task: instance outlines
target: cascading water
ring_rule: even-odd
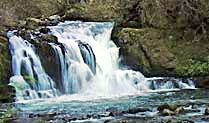
[[[27,41],[22,39],[21,37],[15,35],[14,32],[8,32],[10,46],[12,57],[12,61],[14,76],[10,80],[10,84],[16,88],[17,92],[17,100],[23,100],[43,98],[52,97],[61,95],[72,94],[76,94],[100,96],[106,96],[111,95],[137,93],[141,91],[146,91],[151,88],[146,79],[140,72],[136,72],[131,70],[123,70],[119,68],[119,48],[110,40],[111,36],[112,29],[114,24],[110,22],[98,23],[92,22],[88,22],[70,21],[68,22],[60,23],[56,26],[49,27],[51,31],[50,33],[54,35],[58,38],[58,43],[49,43],[58,59],[59,59],[61,75],[62,90],[58,90],[57,86],[50,76],[46,73],[42,66],[41,62],[38,55],[34,51],[35,47]],[[29,76],[35,79],[33,82],[28,81],[27,77],[24,76]],[[169,86],[168,88],[173,88],[173,86]],[[155,87],[156,90],[161,87]]]
[[[14,76],[10,78],[10,85],[14,86],[16,88],[17,92],[17,96],[18,100],[29,99],[39,98],[44,97],[51,97],[59,95],[56,91],[55,85],[52,79],[47,75],[42,67],[41,63],[38,56],[35,54],[33,45],[31,45],[28,41],[24,40],[20,37],[14,35],[13,32],[9,32],[8,34],[10,46],[10,48],[12,56],[12,64],[13,72]],[[36,81],[31,80],[30,82],[26,82],[25,78],[29,77],[37,79],[36,80]],[[26,76],[21,76],[24,75]]]

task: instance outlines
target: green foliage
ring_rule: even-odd
[[[16,108],[12,107],[8,107],[6,110],[6,112],[1,112],[0,117],[0,123],[4,123],[11,122],[11,119],[17,114],[18,110]]]
[[[201,76],[208,75],[209,73],[209,62],[203,62],[190,59],[185,63],[181,64],[180,63],[177,67],[177,74],[181,75],[192,76]]]
[[[31,76],[23,76],[24,80],[29,83],[29,84],[34,85],[37,83],[37,80]]]

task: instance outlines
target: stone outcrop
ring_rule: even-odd
[[[115,36],[119,39],[116,39],[117,43],[121,48],[121,53],[123,57],[122,62],[127,65],[134,69],[141,71],[148,76],[172,76],[187,77],[200,76],[204,76],[209,74],[209,63],[208,59],[209,55],[207,47],[208,46],[203,39],[197,42],[190,41],[182,39],[183,35],[181,33],[174,30],[166,30],[150,28],[137,29],[129,28],[124,28]]]

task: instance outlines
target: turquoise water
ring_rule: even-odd
[[[67,96],[54,99],[39,100],[28,102],[17,103],[16,106],[21,109],[20,117],[28,118],[33,117],[44,117],[50,115],[48,114],[53,114],[53,117],[51,117],[51,120],[61,120],[64,118],[75,118],[76,120],[81,119],[85,119],[92,120],[91,122],[95,122],[92,119],[94,119],[99,122],[100,120],[102,123],[104,118],[114,120],[127,117],[137,118],[148,117],[151,119],[154,118],[162,118],[157,111],[158,106],[165,103],[178,105],[184,107],[187,112],[174,117],[181,118],[192,118],[198,122],[202,122],[202,118],[204,113],[204,109],[209,103],[209,97],[208,90],[194,89],[196,90],[184,90],[164,92],[153,92],[147,93],[143,95],[132,95],[120,97],[104,98],[89,100],[83,98],[79,98],[71,100],[66,98],[71,98]],[[121,112],[136,107],[141,107],[148,108],[152,111],[138,113],[136,114],[131,114],[125,113],[116,117],[110,117],[109,114],[110,112],[115,111]]]

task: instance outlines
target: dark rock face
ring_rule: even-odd
[[[135,69],[139,68],[139,70],[143,71],[144,74],[155,75],[159,74],[161,77],[164,74],[168,75],[170,71],[170,74],[176,67],[176,62],[177,60],[173,53],[171,53],[164,43],[160,36],[160,31],[155,29],[148,28],[144,29],[138,29],[124,28],[119,34],[119,45],[122,47],[121,52],[124,61],[123,62],[128,65],[132,67],[131,68]]]
[[[15,88],[11,87],[12,86],[1,85],[0,88],[0,103],[10,103],[15,101],[15,96],[16,98],[15,92]]]
[[[205,76],[207,77],[200,77],[196,79],[197,83],[196,81],[196,86],[199,88],[209,88],[209,76]]]
[[[0,36],[0,85],[3,84],[7,84],[9,81],[9,79],[12,73],[11,70],[11,58],[9,48],[8,43],[6,38],[2,36]]]
[[[62,82],[60,63],[59,58],[57,58],[56,54],[52,47],[48,44],[47,43],[48,41],[43,40],[39,40],[41,43],[36,44],[36,51],[38,55],[39,56],[44,69],[47,74],[55,81],[56,85],[62,93],[63,89],[63,87],[61,80]],[[56,41],[58,40],[53,40]],[[44,37],[43,39],[45,39]]]

